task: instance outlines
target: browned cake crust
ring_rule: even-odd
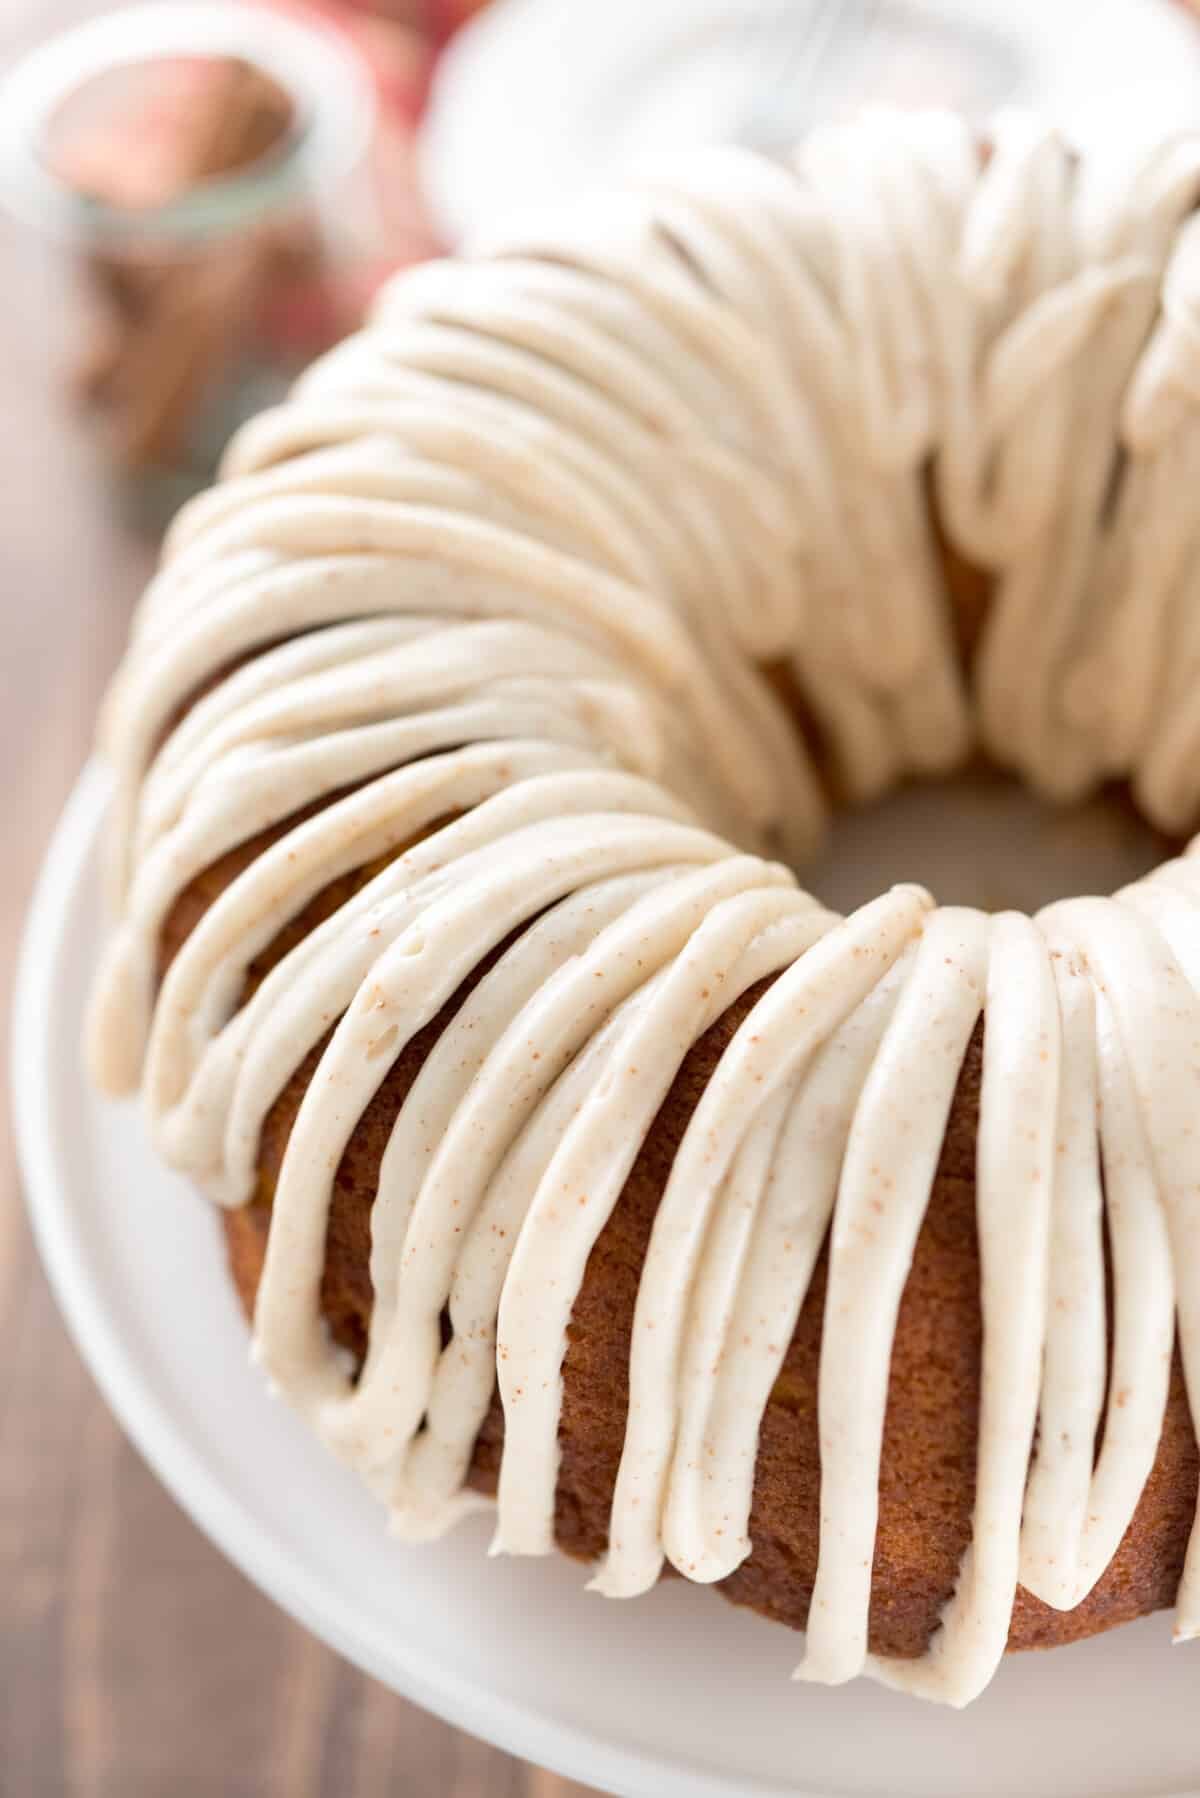
[[[923,1650],[950,1595],[970,1535],[982,1337],[974,1187],[982,1034],[978,1029],[961,1071],[930,1202],[901,1306],[890,1375],[870,1616],[870,1647],[883,1655],[915,1656]],[[565,1552],[589,1560],[602,1554],[624,1432],[630,1335],[638,1282],[655,1212],[689,1117],[731,1036],[761,991],[760,986],[732,1007],[689,1053],[642,1148],[615,1211],[592,1252],[568,1336],[555,1535]],[[727,1597],[798,1629],[805,1624],[816,1571],[819,1510],[817,1379],[826,1265],[823,1254],[762,1424],[751,1520],[752,1555],[721,1587]],[[1173,1602],[1195,1509],[1199,1463],[1177,1352],[1157,1460],[1132,1523],[1115,1558],[1090,1596],[1072,1612],[1058,1612],[1019,1590],[1009,1640],[1010,1649],[1052,1646],[1101,1631]],[[321,1302],[333,1334],[361,1355],[372,1303],[369,1269],[370,1214],[382,1153],[402,1101],[432,1044],[482,969],[401,1055],[355,1131],[336,1174]],[[253,1305],[269,1232],[271,1198],[291,1127],[320,1051],[302,1065],[268,1115],[260,1146],[258,1195],[252,1204],[224,1219],[233,1274],[248,1313]],[[172,912],[161,947],[164,966],[216,895],[266,843],[258,838],[228,855],[189,887]],[[251,985],[297,940],[354,890],[353,876],[327,889],[278,938],[251,969]],[[481,1491],[495,1491],[504,1419],[496,1396],[475,1446],[470,1482]]]

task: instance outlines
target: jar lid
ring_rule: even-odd
[[[103,16],[52,39],[19,61],[0,83],[0,199],[17,216],[45,233],[96,248],[127,246],[142,233],[184,249],[237,233],[281,206],[339,184],[364,155],[374,128],[375,94],[367,67],[340,34],[318,22],[303,22],[266,9],[207,0],[170,0],[165,4],[138,4]],[[245,63],[276,84],[292,108],[287,130],[270,150],[245,166],[199,180],[144,211],[117,204],[77,186],[51,152],[56,122],[74,98],[105,78],[175,59],[227,60]]]

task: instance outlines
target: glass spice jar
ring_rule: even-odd
[[[381,249],[363,171],[374,128],[374,90],[367,68],[334,30],[265,9],[210,0],[179,5],[166,1],[107,14],[38,48],[13,69],[0,88],[0,189],[11,211],[67,248],[79,300],[69,375],[73,390],[144,523],[162,524],[185,496],[210,481],[223,446],[239,422],[281,397],[300,367],[357,321],[355,266],[373,264]]]

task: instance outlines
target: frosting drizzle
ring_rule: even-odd
[[[141,1086],[158,1148],[227,1206],[252,1195],[263,1120],[295,1070],[322,1043],[277,1180],[254,1341],[270,1377],[382,1497],[402,1535],[435,1534],[475,1501],[463,1486],[495,1384],[506,1412],[495,1548],[537,1554],[553,1547],[563,1355],[587,1261],[684,1057],[734,1000],[765,981],[690,1118],[656,1215],[633,1318],[629,1414],[598,1590],[623,1597],[653,1585],[666,1560],[694,1580],[719,1581],[746,1559],[758,1432],[823,1241],[831,1243],[820,1374],[821,1543],[801,1678],[837,1683],[859,1674],[957,1705],[981,1691],[1004,1652],[1017,1582],[1054,1607],[1079,1604],[1116,1553],[1156,1455],[1176,1331],[1195,1415],[1200,1380],[1200,848],[1116,894],[990,918],[900,885],[843,919],[824,909],[776,858],[802,859],[821,833],[828,771],[851,800],[958,766],[977,745],[1058,800],[1122,777],[1153,822],[1180,833],[1200,814],[1200,513],[1179,500],[1200,474],[1200,139],[1078,156],[1036,121],[997,118],[986,157],[955,118],[875,114],[813,136],[786,169],[731,148],[664,165],[590,212],[516,227],[469,261],[429,265],[392,283],[369,324],[231,446],[225,481],[178,518],[105,710],[103,740],[116,772],[113,873],[120,918],[94,995],[88,1053],[106,1089]],[[867,1635],[887,1383],[897,1314],[968,1041],[985,1019],[976,1185],[984,1340],[973,1537],[939,1627],[918,1661],[872,1656]],[[372,1214],[373,1321],[361,1371],[329,1342],[319,1310],[326,1226],[338,1162],[389,1067],[486,963],[429,1054],[394,1121]],[[158,983],[159,938],[178,896],[221,856],[264,832],[267,846],[215,898]],[[977,658],[964,674],[927,491],[953,549],[993,577]],[[353,875],[357,888],[247,994],[252,962],[324,888]],[[1194,1530],[1177,1602],[1177,1636],[1200,1635],[1200,1531]],[[782,670],[822,745],[813,753],[778,695]]]

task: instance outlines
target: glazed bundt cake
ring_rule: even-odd
[[[390,285],[369,325],[235,440],[223,482],[178,518],[106,710],[119,923],[95,995],[88,1051],[106,1089],[141,1087],[158,1148],[224,1206],[232,1264],[266,1373],[417,1538],[494,1499],[498,1549],[584,1557],[601,1593],[634,1595],[670,1568],[807,1633],[802,1676],[836,1683],[860,1673],[958,1705],[980,1692],[1006,1649],[1064,1642],[1175,1601],[1179,1638],[1200,1634],[1197,1451],[1187,1389],[1200,1394],[1200,853],[1183,853],[1113,897],[1062,900],[1032,917],[943,906],[903,885],[839,918],[795,882],[831,808],[986,757],[1060,803],[1123,782],[1148,820],[1182,842],[1200,809],[1200,138],[1079,154],[1029,119],[999,118],[984,145],[954,117],[876,115],[814,135],[787,167],[732,149],[690,156],[561,221],[514,230],[473,259],[427,265]]]

